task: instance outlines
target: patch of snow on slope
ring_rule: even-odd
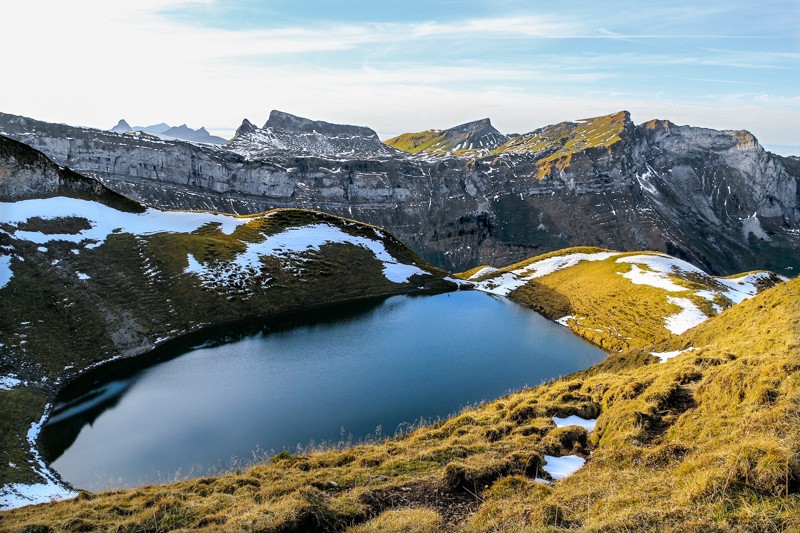
[[[569,327],[569,322],[568,322],[570,319],[577,320],[577,317],[572,315],[567,315],[565,316],[560,318],[556,320],[556,322],[565,327]]]
[[[207,224],[217,224],[223,233],[230,234],[239,226],[251,220],[252,218],[203,212],[173,211],[163,211],[151,208],[141,213],[131,213],[117,210],[96,202],[63,197],[26,200],[10,203],[0,202],[4,222],[15,225],[34,217],[49,219],[72,216],[87,219],[93,227],[74,234],[47,234],[39,232],[18,230],[12,233],[15,238],[42,244],[58,240],[78,243],[85,240],[101,243],[111,234],[117,232],[125,232],[133,234],[149,234],[163,232],[173,232],[190,233]]]
[[[9,390],[17,386],[23,382],[16,378],[14,374],[4,376],[0,376],[0,390]]]
[[[770,273],[766,272],[754,272],[735,278],[715,278],[715,280],[728,288],[728,290],[722,293],[734,303],[739,303],[756,295],[758,291],[758,282],[765,280],[770,278]]]
[[[506,296],[514,290],[524,285],[527,281],[511,273],[506,272],[499,276],[480,282],[476,286],[476,288],[481,291],[502,296]]]
[[[545,455],[544,458],[547,463],[541,467],[555,480],[560,480],[572,474],[585,464],[585,460],[579,456],[571,455],[560,457]]]
[[[503,274],[494,278],[478,283],[477,288],[482,291],[503,296],[507,296],[512,291],[526,284],[527,281],[548,275],[560,270],[574,266],[583,261],[601,261],[619,255],[617,252],[599,252],[595,253],[576,253],[552,257],[531,263],[525,266]]]
[[[679,355],[697,349],[695,348],[686,348],[688,349],[663,352],[651,352],[651,356],[652,355],[659,358],[661,363],[662,363]]]
[[[670,274],[690,273],[704,276],[708,276],[704,271],[687,262],[668,256],[644,254],[640,255],[628,256],[617,259],[616,263],[626,263],[631,265],[631,271],[620,274],[635,284],[649,285],[672,292],[686,291],[686,288],[676,284],[669,278]],[[644,265],[648,270],[639,268]]]
[[[665,318],[665,327],[674,334],[680,334],[698,325],[709,318],[690,300],[685,298],[667,297],[667,301],[671,304],[680,306],[682,309],[678,314],[672,315]]]
[[[407,282],[412,275],[429,275],[429,273],[415,266],[401,263],[391,256],[381,241],[351,235],[330,224],[320,223],[288,229],[282,233],[270,236],[260,243],[247,243],[247,250],[237,255],[233,262],[238,267],[239,273],[253,272],[260,268],[262,256],[290,257],[305,252],[318,250],[322,245],[336,243],[349,243],[370,250],[378,260],[382,262],[384,276],[390,281],[397,283]],[[219,273],[200,263],[189,253],[188,258],[189,263],[184,272],[193,273],[208,281],[219,281]]]
[[[498,269],[491,267],[484,267],[470,276],[469,277],[470,280],[479,278],[481,276],[495,271]]]
[[[597,419],[585,419],[572,414],[570,416],[563,418],[553,416],[552,418],[557,427],[579,426],[587,430],[587,432],[592,432],[596,425]]]
[[[663,289],[672,292],[677,292],[687,290],[686,288],[679,285],[670,280],[668,276],[662,272],[641,269],[637,264],[630,264],[630,272],[620,273],[624,278],[629,279],[632,283],[642,285],[647,285]]]
[[[7,255],[0,255],[0,289],[4,288],[8,283],[11,279],[13,274],[10,267],[10,263],[11,257]]]
[[[32,424],[27,434],[27,438],[31,454],[38,465],[36,471],[43,479],[43,483],[27,484],[17,483],[7,484],[0,488],[0,509],[10,509],[35,504],[71,498],[77,496],[77,492],[68,489],[59,483],[55,475],[47,468],[36,447],[36,442],[46,417],[46,413],[39,421]],[[50,404],[45,407],[45,413],[49,412]]]
[[[520,276],[524,276],[526,280],[530,280],[547,275],[551,274],[562,269],[574,266],[583,261],[599,261],[608,259],[620,254],[616,252],[599,252],[590,254],[584,253],[575,253],[563,256],[558,256],[545,259],[535,262],[512,272]]]

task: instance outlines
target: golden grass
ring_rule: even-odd
[[[631,271],[631,265],[617,262],[619,258],[649,254],[664,255],[656,252],[630,252],[622,253],[601,261],[585,261],[532,280],[509,294],[509,298],[554,320],[569,316],[576,317],[567,320],[567,325],[573,332],[610,351],[624,351],[655,344],[675,337],[666,327],[665,318],[680,312],[681,308],[666,299],[670,296],[689,299],[709,317],[717,313],[709,300],[696,295],[698,291],[724,292],[724,287],[712,277],[693,274],[670,274],[669,280],[687,290],[673,293],[650,285],[635,284],[621,275]],[[537,256],[483,275],[474,281],[489,281],[506,273],[521,269],[543,260],[578,253],[593,254],[610,250],[590,247],[574,247]],[[713,302],[723,309],[731,306],[732,302],[720,293]],[[761,290],[780,281],[773,275],[759,283]],[[478,271],[473,270],[457,275],[464,278]],[[729,276],[734,279],[748,273]]]
[[[0,513],[0,529],[14,531],[39,525],[61,530],[97,529],[123,531],[209,528],[228,531],[388,530],[417,532],[416,526],[468,531],[548,531],[568,529],[587,531],[773,531],[800,530],[800,278],[771,288],[680,336],[668,338],[648,350],[696,348],[659,365],[635,347],[583,372],[470,409],[454,417],[385,442],[297,456],[282,453],[267,464],[213,478],[80,497],[74,500]],[[544,455],[578,454],[588,459],[583,469],[551,486],[532,480],[545,475],[541,468]],[[552,415],[598,417],[597,429],[591,434],[580,428],[555,428]]]

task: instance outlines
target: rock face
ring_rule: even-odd
[[[387,227],[429,261],[446,268],[462,270],[480,264],[508,264],[528,256],[575,245],[590,245],[625,250],[651,249],[666,252],[699,265],[711,273],[720,275],[763,267],[790,276],[800,271],[800,216],[798,190],[800,163],[766,152],[750,133],[677,126],[667,121],[653,121],[635,126],[626,112],[545,127],[520,136],[503,136],[486,119],[454,128],[398,136],[391,147],[382,144],[372,130],[308,120],[275,111],[262,129],[245,120],[233,140],[221,147],[203,146],[140,135],[124,135],[44,123],[11,115],[0,115],[0,132],[39,149],[58,163],[100,179],[115,191],[154,206],[179,209],[213,209],[225,212],[250,213],[276,207],[314,208]]]

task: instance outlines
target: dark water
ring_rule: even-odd
[[[509,391],[589,367],[603,359],[606,354],[572,335],[567,329],[511,302],[468,291],[423,297],[396,296],[380,301],[342,305],[265,324],[249,325],[164,347],[146,362],[124,363],[87,377],[64,391],[42,435],[42,452],[59,473],[76,487],[93,490],[168,481],[177,475],[200,475],[230,467],[232,458],[249,459],[255,450],[296,452],[298,445],[374,435],[379,426],[381,436],[393,435],[405,423],[446,416],[469,404],[498,397]]]

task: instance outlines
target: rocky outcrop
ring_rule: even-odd
[[[95,176],[117,192],[157,207],[251,213],[274,207],[307,207],[386,226],[430,262],[446,268],[462,270],[478,264],[507,264],[538,253],[580,244],[626,250],[653,249],[691,261],[716,275],[765,268],[790,276],[800,271],[800,221],[798,191],[799,168],[795,161],[768,153],[746,132],[707,130],[655,120],[636,127],[626,112],[540,128],[530,133],[492,141],[498,146],[478,152],[423,151],[411,155],[380,144],[372,130],[315,122],[275,111],[262,129],[245,120],[235,138],[221,148],[159,139],[144,134],[123,135],[45,123],[11,115],[0,115],[0,132],[36,147],[61,165]],[[488,139],[490,122],[479,121],[438,134],[456,140],[459,133]]]

